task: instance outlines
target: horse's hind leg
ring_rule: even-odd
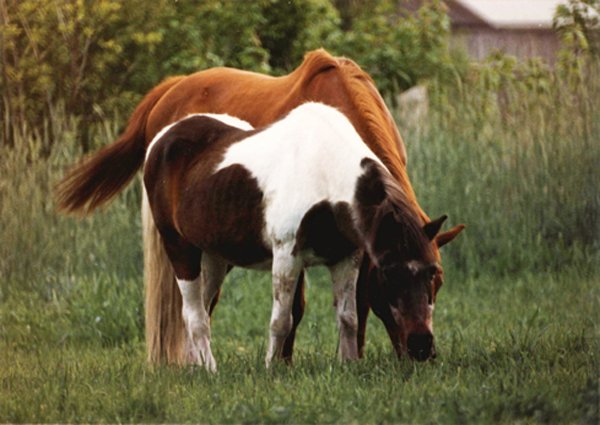
[[[295,291],[298,278],[302,268],[300,261],[292,255],[292,246],[283,245],[276,248],[273,253],[272,280],[273,278],[273,304],[270,325],[270,338],[269,345],[266,357],[266,364],[268,368],[275,358],[282,358],[284,344],[293,327],[293,318],[292,314]]]
[[[357,342],[358,323],[356,299],[356,287],[359,269],[359,263],[358,256],[353,256],[334,265],[329,267],[333,283],[334,301],[334,305],[336,309],[337,323],[339,330],[340,341],[339,350],[339,355],[342,360],[355,360],[359,358]]]

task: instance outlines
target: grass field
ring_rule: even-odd
[[[0,407],[3,422],[172,422],[229,423],[233,422],[310,423],[356,422],[461,423],[521,422],[530,423],[594,423],[598,417],[598,368],[599,338],[596,322],[600,280],[584,270],[571,269],[559,275],[537,274],[508,279],[482,278],[459,281],[451,274],[441,295],[435,317],[439,358],[429,365],[395,360],[378,319],[370,318],[366,360],[345,366],[335,361],[336,339],[329,284],[319,271],[311,273],[308,311],[299,334],[295,366],[266,371],[263,364],[270,302],[269,276],[239,271],[229,278],[214,320],[213,344],[220,371],[212,377],[202,369],[150,368],[146,365],[143,341],[138,337],[122,343],[105,342],[101,331],[92,332],[99,317],[83,317],[60,301],[45,301],[18,294],[2,303],[2,351],[6,359],[0,371],[2,381]],[[76,335],[89,329],[90,336]]]
[[[210,376],[204,370],[163,366],[152,368],[146,364],[143,331],[142,257],[139,212],[139,184],[133,185],[108,208],[80,221],[55,214],[50,190],[66,165],[77,159],[78,122],[58,116],[47,123],[57,137],[51,150],[49,136],[29,134],[14,147],[0,148],[0,422],[402,423],[598,423],[600,398],[600,304],[599,243],[600,81],[574,102],[558,101],[559,93],[549,95],[545,102],[533,100],[503,114],[480,115],[480,99],[459,99],[465,106],[434,113],[430,130],[418,135],[406,134],[411,177],[421,204],[433,217],[448,212],[452,224],[467,222],[467,231],[443,250],[446,282],[439,295],[435,316],[438,359],[419,365],[395,358],[382,325],[373,315],[369,322],[365,360],[351,364],[340,364],[335,357],[337,341],[330,285],[322,268],[309,272],[308,310],[299,330],[294,366],[265,370],[264,359],[271,302],[269,275],[236,270],[229,276],[213,321],[213,348],[220,372]],[[117,130],[109,121],[95,130],[97,146],[113,141]]]

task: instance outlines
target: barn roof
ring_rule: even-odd
[[[499,29],[548,29],[552,27],[552,21],[557,5],[566,3],[566,0],[448,0],[450,17],[455,25],[484,25]]]

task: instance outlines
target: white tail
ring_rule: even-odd
[[[142,215],[144,258],[145,304],[145,323],[147,358],[150,363],[187,364],[186,336],[184,324],[181,312],[182,301],[172,268],[165,251],[162,240],[153,220],[145,190],[142,190],[143,194],[142,207]]]

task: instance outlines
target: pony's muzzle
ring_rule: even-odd
[[[413,359],[419,361],[423,361],[427,360],[436,356],[434,343],[434,339],[433,334],[429,333],[412,333],[408,336],[407,343],[407,348],[409,356]]]

